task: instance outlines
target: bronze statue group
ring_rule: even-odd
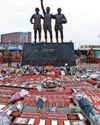
[[[61,38],[61,42],[63,42],[63,24],[67,23],[67,20],[65,16],[63,16],[65,15],[61,13],[62,9],[60,8],[57,9],[58,13],[54,15],[52,14],[50,14],[50,7],[47,7],[45,11],[43,4],[43,0],[41,0],[41,5],[43,12],[43,16],[40,14],[39,13],[40,9],[39,11],[39,8],[36,8],[35,11],[36,13],[32,15],[31,20],[30,18],[30,22],[34,25],[34,39],[36,44],[37,38],[37,31],[39,34],[39,42],[41,42],[41,29],[42,31],[41,21],[43,18],[43,26],[45,37],[45,42],[47,42],[47,31],[49,31],[50,37],[50,41],[53,42],[52,37],[52,26],[51,22],[53,18],[55,21],[55,31],[57,44],[59,42],[58,39],[58,32],[60,32]],[[33,21],[34,19],[34,23]]]

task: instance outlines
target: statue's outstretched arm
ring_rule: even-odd
[[[55,19],[55,15],[51,14],[51,16],[54,20]]]
[[[41,0],[41,6],[44,16],[46,12],[44,8],[43,1],[44,0]]]
[[[41,14],[41,19],[45,20],[44,19],[44,18]]]

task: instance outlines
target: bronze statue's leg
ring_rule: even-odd
[[[44,29],[45,36],[45,40],[47,43],[47,29]]]
[[[41,42],[41,29],[38,30],[39,34],[39,42]]]
[[[56,36],[56,40],[58,44],[58,29],[55,29]]]
[[[37,34],[37,29],[34,29],[34,38],[36,44]]]
[[[49,31],[51,43],[53,42],[52,39],[52,29],[47,30]]]
[[[63,30],[60,30],[61,37],[61,41],[63,44]]]

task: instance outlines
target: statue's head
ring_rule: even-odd
[[[46,10],[48,14],[50,11],[50,7],[47,7]]]
[[[62,10],[63,9],[59,8],[57,9],[58,13],[61,13]]]
[[[35,9],[36,13],[39,13],[39,8],[37,8]]]

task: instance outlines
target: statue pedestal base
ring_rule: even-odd
[[[73,43],[46,43],[42,42],[44,43],[26,43],[24,44],[23,53],[22,65],[27,65],[27,64],[31,65],[42,66],[48,65],[59,66],[63,66],[67,63],[71,66],[72,66],[76,65],[75,60],[74,46]]]

